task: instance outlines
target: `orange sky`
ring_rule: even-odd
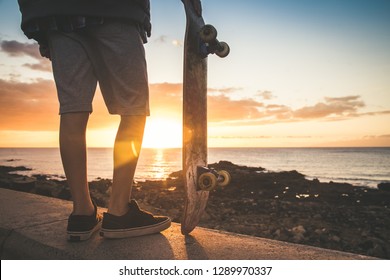
[[[390,135],[366,135],[362,137],[339,139],[333,143],[331,137],[326,136],[326,132],[331,126],[335,130],[346,131],[350,129],[347,124],[353,125],[359,119],[358,126],[365,118],[370,119],[381,118],[389,115],[390,111],[360,112],[366,106],[359,96],[348,96],[340,98],[325,98],[316,104],[294,109],[285,105],[274,103],[266,98],[262,102],[251,99],[232,100],[228,94],[232,91],[240,91],[240,89],[214,88],[209,90],[208,104],[209,108],[209,143],[213,146],[231,146],[226,143],[236,146],[256,146],[258,142],[263,146],[276,146],[283,141],[301,146],[315,141],[315,146],[389,146]],[[1,116],[0,131],[1,135],[0,146],[57,146],[56,138],[59,119],[55,87],[53,81],[44,79],[31,83],[25,83],[14,81],[0,80],[0,108]],[[161,146],[163,137],[168,138],[162,146],[179,146],[181,142],[182,85],[174,83],[150,84],[152,116],[148,119],[145,146],[160,146],[151,140],[158,138]],[[118,117],[109,115],[98,90],[94,103],[94,110],[89,124],[90,136],[89,143],[93,146],[110,146],[114,138]],[[321,135],[319,127],[323,127],[325,132]],[[158,131],[158,135],[149,129]]]
[[[206,18],[218,28],[219,36],[230,43],[231,53],[226,59],[210,56],[208,73],[209,95],[208,99],[209,145],[220,147],[301,147],[346,146],[390,146],[390,39],[388,35],[389,17],[385,12],[390,7],[387,1],[343,1],[342,5],[335,1],[304,1],[300,4],[293,5],[288,1],[225,1],[224,9],[220,9],[220,0],[203,1]],[[27,147],[58,146],[58,104],[49,61],[39,56],[36,43],[24,37],[19,28],[20,16],[16,1],[1,1],[0,6],[0,147]],[[184,15],[182,4],[177,0],[161,1],[152,1],[153,36],[145,46],[147,55],[150,86],[151,115],[148,119],[144,143],[146,147],[181,147],[182,91],[182,74]],[[94,103],[94,112],[89,123],[88,142],[90,146],[112,146],[119,117],[109,116],[98,90]],[[229,20],[238,17],[236,21]]]

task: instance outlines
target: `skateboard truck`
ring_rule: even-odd
[[[227,171],[223,170],[218,171],[212,168],[211,168],[200,166],[197,167],[198,179],[198,186],[199,190],[206,191],[210,191],[214,189],[218,186],[223,187],[227,186],[230,182],[231,181],[231,177],[229,173]]]
[[[206,24],[201,28],[199,32],[200,44],[200,53],[203,59],[204,58],[206,57],[210,54],[214,54],[214,53],[218,56],[222,58],[226,57],[229,53],[230,49],[229,45],[225,42],[221,42],[217,40],[217,31],[215,27],[209,24]]]

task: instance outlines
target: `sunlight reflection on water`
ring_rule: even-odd
[[[321,181],[349,182],[353,184],[374,187],[381,182],[390,182],[390,148],[210,148],[209,153],[209,163],[214,163],[224,159],[239,165],[262,167],[274,171],[283,171],[296,170],[306,175],[310,178],[317,178]],[[64,176],[59,151],[55,148],[0,148],[0,165],[13,166],[23,166],[34,169],[33,170],[20,173],[28,175],[35,174],[45,174],[59,177]],[[136,181],[165,179],[172,173],[182,169],[182,154],[180,148],[166,149],[151,149],[143,148],[141,152],[135,176]],[[90,148],[88,152],[88,180],[93,180],[97,177],[112,179],[112,148]]]
[[[161,179],[167,177],[167,173],[169,172],[167,169],[165,157],[165,153],[163,149],[157,149],[155,154],[154,156],[153,163],[151,167],[151,173],[152,179]]]

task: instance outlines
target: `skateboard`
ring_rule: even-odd
[[[186,15],[186,26],[184,46],[183,92],[183,171],[184,185],[186,196],[185,204],[181,224],[181,230],[182,234],[187,235],[197,226],[206,207],[210,191],[219,186],[223,187],[230,183],[230,176],[228,172],[222,170],[218,171],[211,169],[207,167],[207,56],[213,52],[220,57],[224,57],[228,55],[230,51],[228,44],[217,41],[217,30],[211,25],[206,25],[201,15],[198,15],[193,6],[191,0],[182,0]]]

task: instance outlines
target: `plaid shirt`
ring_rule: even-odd
[[[33,39],[37,41],[41,46],[48,46],[46,35],[48,31],[58,31],[67,33],[79,30],[86,27],[91,26],[95,26],[103,24],[105,21],[105,17],[77,16],[55,16],[53,17],[43,18],[35,20],[30,21],[25,25],[23,30],[25,34],[29,39]],[[140,24],[137,24],[138,29],[141,37],[144,43],[147,43],[147,36],[150,36],[150,26],[147,32]],[[129,21],[125,19],[121,20]]]
[[[34,39],[41,45],[47,45],[46,35],[48,31],[52,31],[71,32],[84,28],[88,26],[94,26],[99,25],[104,23],[104,17],[96,17],[74,16],[57,16],[55,17],[51,17],[34,20],[26,24],[24,30],[25,35],[30,39]]]

